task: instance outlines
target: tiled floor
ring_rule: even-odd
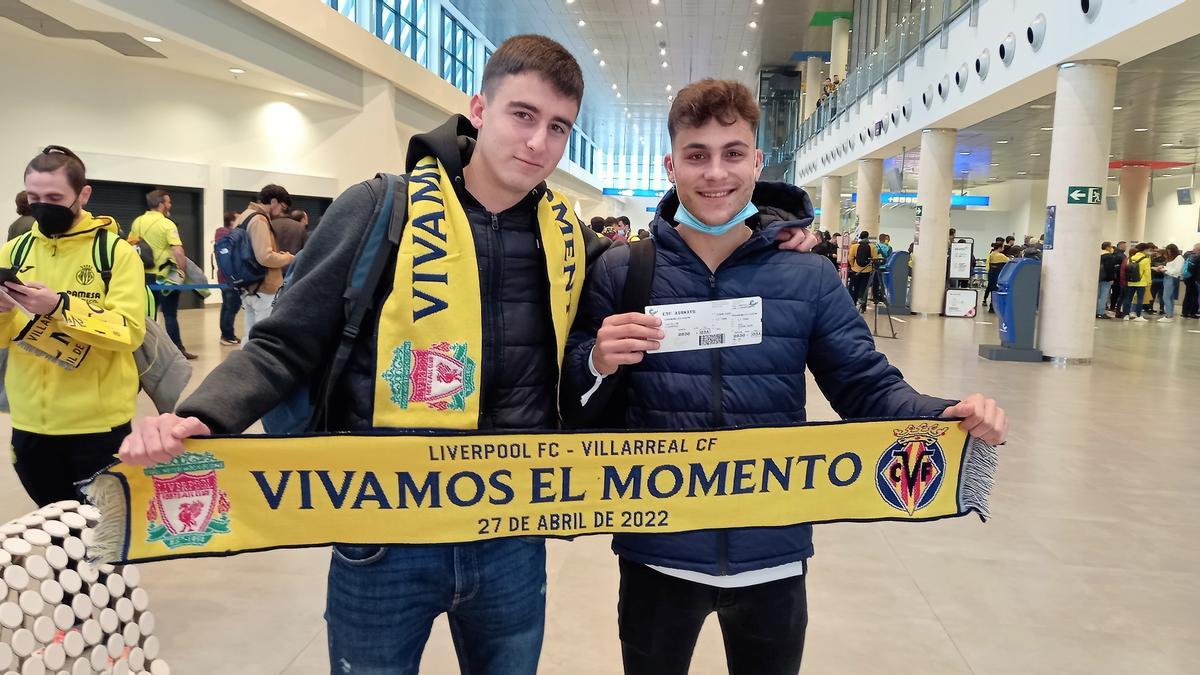
[[[1047,365],[993,363],[976,357],[977,343],[996,341],[997,327],[970,320],[914,319],[900,326],[900,340],[880,340],[880,346],[919,390],[951,396],[982,390],[998,399],[1012,418],[1011,442],[1003,449],[990,523],[966,519],[919,525],[836,525],[819,527],[809,583],[810,619],[804,673],[980,674],[1019,673],[1200,673],[1200,585],[1195,581],[1200,544],[1200,502],[1193,498],[1200,475],[1200,452],[1193,431],[1200,379],[1200,321],[1165,325],[1098,322],[1096,365],[1058,369]],[[177,673],[304,674],[328,672],[322,611],[328,550],[320,549],[152,564],[142,568],[163,639],[162,653]],[[549,544],[548,624],[541,672],[573,675],[621,673],[615,625],[616,563],[603,536]],[[184,312],[187,345],[199,355],[197,375],[210,371],[227,351],[216,344],[216,310]],[[445,620],[439,620],[425,653],[422,673],[457,673]],[[696,674],[725,673],[723,651],[714,621],[708,622],[691,669]],[[0,470],[0,520],[20,515],[31,507],[10,469]],[[812,419],[831,419],[832,412],[813,386]],[[0,441],[7,443],[7,420],[2,420]]]

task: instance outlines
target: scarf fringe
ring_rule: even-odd
[[[116,563],[123,560],[128,546],[126,526],[129,521],[127,511],[127,502],[122,481],[114,475],[103,473],[82,489],[89,502],[100,510],[100,519],[94,530],[94,540],[87,553],[89,562]]]
[[[69,371],[75,369],[75,365],[54,357],[39,349],[27,343],[18,341],[14,343],[20,348],[40,358],[46,359],[63,369]]]
[[[990,516],[989,499],[993,486],[998,463],[998,455],[995,447],[975,437],[971,437],[964,461],[962,483],[960,491],[960,512],[965,513],[973,511],[979,514],[982,521],[986,522]]]

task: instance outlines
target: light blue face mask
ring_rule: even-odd
[[[701,233],[714,236],[721,236],[736,226],[758,213],[757,207],[750,201],[728,221],[720,225],[709,225],[702,222],[687,210],[681,200],[675,215],[675,220],[680,224],[685,225]]]

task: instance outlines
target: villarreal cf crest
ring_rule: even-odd
[[[889,505],[912,516],[933,502],[943,482],[946,464],[945,454],[938,440],[946,431],[945,427],[932,424],[913,424],[893,432],[897,440],[883,452],[877,464],[876,482],[879,493]]]

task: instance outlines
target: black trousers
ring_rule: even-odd
[[[21,482],[28,494],[40,507],[57,501],[82,499],[75,483],[90,478],[113,462],[123,440],[132,430],[129,422],[106,432],[91,434],[52,436],[13,429],[12,436],[14,467]]]
[[[731,675],[796,675],[800,670],[808,617],[805,578],[800,576],[743,588],[721,589],[668,576],[640,564],[621,559],[618,617],[625,675],[687,675],[698,635],[707,616],[716,611],[724,641],[728,670]]]
[[[856,305],[865,308],[867,301],[867,292],[870,280],[870,272],[851,272],[849,280],[850,288],[850,292]]]
[[[1186,317],[1195,317],[1200,309],[1200,297],[1197,296],[1200,291],[1200,283],[1194,278],[1192,279],[1184,280],[1185,294],[1183,300],[1182,315]]]

